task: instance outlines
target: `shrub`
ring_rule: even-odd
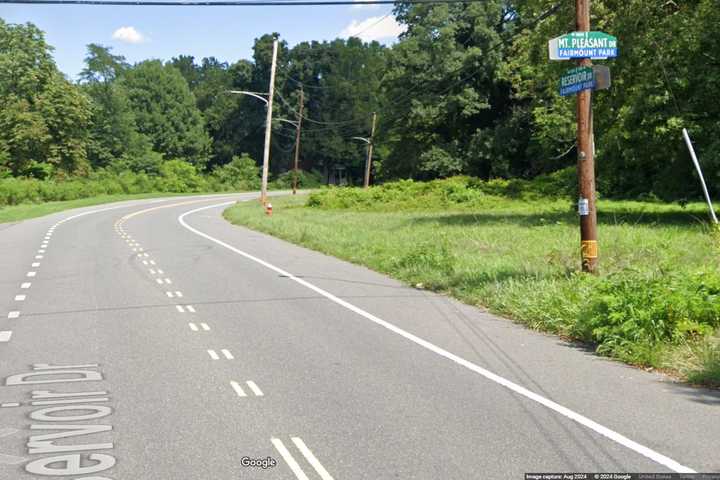
[[[162,191],[179,193],[190,192],[195,192],[203,190],[206,182],[197,172],[196,167],[182,160],[168,160],[160,167],[161,179],[159,186]]]
[[[260,169],[252,158],[247,154],[243,153],[240,157],[234,156],[231,162],[215,168],[212,175],[216,185],[230,189],[241,190],[252,190],[260,188]]]
[[[699,272],[693,275],[681,274],[653,274],[624,271],[599,279],[583,279],[595,283],[592,296],[578,317],[572,332],[574,336],[598,344],[598,352],[615,355],[620,358],[643,363],[651,360],[644,357],[652,346],[662,343],[676,344],[688,340],[696,340],[707,336],[720,326],[720,275],[712,271]]]
[[[317,188],[323,185],[323,178],[322,174],[316,171],[309,171],[298,170],[298,188],[311,189]],[[291,189],[292,187],[294,174],[292,170],[281,174],[272,182],[271,188],[280,189]]]

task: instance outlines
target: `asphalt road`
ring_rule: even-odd
[[[135,201],[72,211],[0,227],[0,479],[296,479],[521,479],[525,472],[622,472],[720,471],[720,394],[677,384],[664,376],[627,367],[438,295],[412,289],[376,273],[228,223],[220,216],[228,201],[254,199],[248,194]]]

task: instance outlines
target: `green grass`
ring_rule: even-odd
[[[237,204],[224,213],[228,220],[382,272],[415,286],[446,293],[468,303],[485,307],[534,328],[594,344],[598,352],[636,365],[649,366],[670,371],[691,382],[720,386],[720,349],[716,343],[720,321],[720,283],[717,240],[707,222],[704,204],[677,205],[628,201],[599,201],[600,273],[597,277],[580,274],[578,219],[570,201],[542,198],[516,199],[473,192],[459,195],[457,201],[444,193],[414,194],[414,200],[398,199],[396,185],[384,189],[371,189],[369,193],[338,189],[312,194],[309,203],[302,197],[273,198],[274,215],[268,218],[256,204]]]
[[[74,200],[51,202],[32,204],[24,204],[0,207],[0,223],[16,222],[59,212],[65,210],[127,200],[152,198],[165,197],[191,194],[151,193],[144,194],[128,194],[102,195]]]

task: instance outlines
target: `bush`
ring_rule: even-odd
[[[478,178],[459,176],[426,182],[416,182],[412,180],[401,180],[365,189],[346,187],[331,187],[311,194],[307,202],[308,206],[330,209],[351,208],[361,210],[373,209],[396,210],[444,208],[452,206],[465,206],[470,207],[489,206],[495,203],[498,196],[529,200],[576,197],[575,169],[569,168],[529,180],[518,179],[499,179],[483,180]]]
[[[309,189],[313,189],[318,188],[323,185],[323,178],[322,174],[316,171],[309,171],[298,170],[298,188]],[[292,170],[281,174],[272,182],[270,187],[276,189],[291,189],[293,184],[294,173]]]
[[[206,187],[206,181],[198,174],[196,169],[193,165],[181,160],[169,160],[162,164],[160,168],[161,178],[159,185],[161,191],[179,193],[203,191]]]
[[[587,278],[582,280],[596,283],[586,308],[579,315],[571,333],[576,337],[598,344],[598,352],[612,355],[625,360],[643,363],[652,363],[649,358],[643,358],[654,346],[663,343],[677,344],[708,337],[720,326],[720,275],[712,271],[702,271],[693,275],[681,274],[652,274],[624,271],[601,279]]]
[[[243,153],[240,157],[234,155],[231,162],[215,168],[212,174],[215,185],[220,186],[220,189],[241,190],[254,190],[260,188],[261,179],[260,176],[260,169],[252,158],[247,154]]]

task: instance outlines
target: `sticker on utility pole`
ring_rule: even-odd
[[[578,202],[578,212],[580,216],[585,216],[589,215],[589,200],[585,198],[580,198]]]

